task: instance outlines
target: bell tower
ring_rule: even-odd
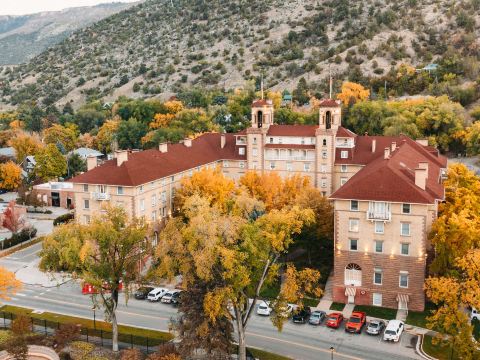
[[[247,136],[247,169],[263,172],[265,166],[264,161],[264,157],[266,138],[269,128],[274,123],[274,109],[273,102],[262,98],[253,102],[251,112],[251,126],[246,130]]]
[[[273,124],[274,110],[273,102],[270,100],[261,99],[253,102],[252,104],[251,121],[251,127],[259,129],[267,129],[268,131],[269,126]]]
[[[321,102],[319,108],[319,126],[316,131],[316,166],[317,170],[316,181],[316,185],[324,196],[328,196],[333,192],[334,180],[334,170],[336,151],[336,134],[338,129],[341,125],[341,108],[340,103],[332,99],[326,99]]]

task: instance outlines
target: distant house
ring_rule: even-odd
[[[282,95],[282,106],[289,106],[291,105],[293,101],[293,97],[288,91],[284,91]]]
[[[40,201],[48,206],[59,207],[70,209],[74,208],[74,203],[73,184],[68,182],[49,182],[47,183],[41,184],[33,186],[33,190],[37,197]]]
[[[21,165],[23,169],[27,174],[32,172],[34,169],[36,165],[36,161],[34,156],[27,156]]]
[[[96,150],[90,148],[86,148],[82,147],[74,150],[69,153],[69,155],[76,154],[78,154],[82,159],[86,160],[87,158],[92,156],[95,157],[100,158],[98,157],[103,157],[103,153],[100,152]]]
[[[14,148],[12,147],[3,147],[5,148],[0,148],[0,157],[3,157],[8,158],[14,160],[16,157],[16,153]]]

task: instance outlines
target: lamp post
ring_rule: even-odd
[[[95,331],[96,329],[96,308],[95,303],[92,308],[93,313],[94,329]]]
[[[332,345],[330,348],[331,356],[331,360],[333,360],[333,356],[335,349]]]

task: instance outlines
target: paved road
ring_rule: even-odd
[[[414,351],[414,337],[407,333],[402,336],[401,342],[396,344],[383,342],[380,337],[374,337],[363,334],[347,334],[342,329],[336,330],[329,329],[324,326],[315,327],[308,325],[297,325],[290,322],[285,325],[282,332],[278,332],[267,317],[261,317],[254,314],[248,327],[247,341],[248,345],[288,356],[295,359],[310,360],[329,360],[331,355],[329,349],[332,345],[337,350],[333,359],[362,359],[381,360],[390,359],[394,360],[421,359]],[[48,287],[37,285],[25,285],[21,292],[5,303],[34,309],[40,311],[49,311],[89,318],[93,318],[92,305],[90,297],[81,295],[80,285],[74,281],[68,281],[60,286]],[[176,315],[176,309],[170,305],[159,303],[153,303],[131,299],[126,307],[123,297],[118,312],[119,323],[159,330],[167,330],[170,317]],[[18,263],[17,267],[22,267],[24,263],[35,262],[36,254],[39,250],[38,245],[17,253],[12,257],[0,259],[0,265],[12,268]],[[97,311],[97,317],[102,318],[101,311]],[[30,274],[35,277],[34,269],[30,269]]]

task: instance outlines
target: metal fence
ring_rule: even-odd
[[[118,337],[119,349],[137,348],[146,353],[152,353],[158,350],[158,346],[168,342],[165,340],[128,334],[119,333]],[[112,332],[100,329],[90,329],[79,325],[80,331],[80,340],[100,346],[105,347],[112,347]],[[25,315],[30,318],[32,332],[46,336],[54,334],[56,330],[60,328],[63,323],[36,318]],[[16,318],[17,314],[9,312],[1,311],[0,328],[6,329],[10,329],[12,321]]]

